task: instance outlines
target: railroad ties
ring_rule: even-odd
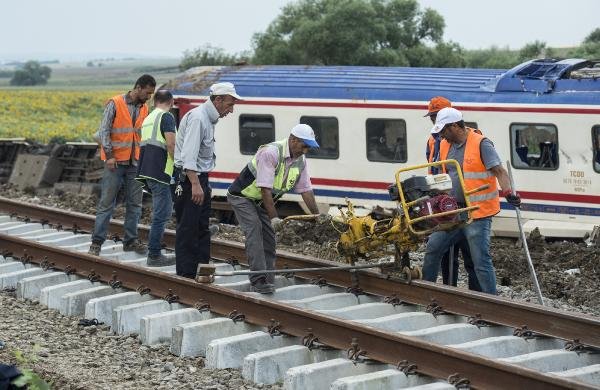
[[[0,214],[0,269],[0,289],[15,289],[18,297],[37,301],[66,315],[104,323],[118,334],[138,333],[141,344],[170,343],[170,353],[184,357],[204,357],[208,368],[234,368],[242,370],[243,377],[258,383],[271,384],[283,381],[285,389],[423,389],[486,388],[511,388],[510,384],[480,379],[477,370],[468,371],[467,367],[489,367],[505,371],[521,380],[532,380],[532,388],[600,388],[600,354],[589,346],[543,335],[523,327],[493,325],[478,318],[447,313],[435,302],[427,306],[404,303],[400,297],[383,297],[329,284],[323,279],[306,280],[292,275],[275,277],[276,293],[264,295],[251,292],[247,276],[215,276],[214,286],[203,287],[211,304],[198,300],[192,305],[187,297],[178,295],[182,290],[158,294],[139,282],[137,288],[130,288],[124,276],[140,272],[139,281],[165,276],[166,284],[176,280],[174,267],[146,268],[146,256],[123,251],[121,242],[108,241],[103,245],[100,260],[84,255],[98,267],[82,276],[75,266],[60,269],[57,251],[40,260],[38,254],[48,247],[70,252],[73,259],[88,251],[91,235],[42,223],[27,221],[5,214]],[[304,334],[285,332],[292,327],[274,318],[267,324],[258,324],[250,307],[241,305],[240,310],[224,313],[218,301],[209,298],[218,292],[270,310],[289,308],[290,315],[307,314],[307,324],[320,319],[322,323],[346,322],[349,330],[362,336],[347,339],[347,349],[333,348],[326,341],[335,338],[324,328],[305,329]],[[407,359],[384,365],[371,357],[380,346],[360,342],[368,332],[390,338],[390,342],[403,341],[406,348],[419,348],[440,354],[429,362]],[[445,360],[444,355],[456,357],[455,375],[442,375]],[[101,270],[110,263],[133,266],[112,275],[101,275]],[[11,240],[23,246],[25,241],[35,243],[22,254],[10,253]],[[217,272],[234,270],[234,265],[215,261]]]

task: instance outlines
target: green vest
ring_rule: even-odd
[[[140,146],[142,151],[140,157],[138,179],[152,179],[168,185],[173,172],[174,161],[169,155],[167,150],[166,141],[160,130],[160,125],[163,114],[172,115],[160,109],[154,109],[143,122],[141,130],[141,139]]]
[[[288,170],[287,177],[285,177],[285,153],[288,147],[288,138],[280,141],[276,141],[269,144],[260,146],[259,150],[267,145],[276,146],[278,150],[278,163],[275,170],[275,174],[272,191],[274,200],[278,199],[286,193],[293,189],[305,166],[305,157],[303,156],[293,161]],[[261,189],[256,184],[257,169],[256,154],[248,164],[247,167],[255,178],[253,182],[241,190],[243,196],[259,201],[262,199]]]

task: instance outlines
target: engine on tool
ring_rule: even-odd
[[[436,230],[447,230],[461,223],[457,218],[459,207],[455,198],[451,196],[452,182],[448,174],[422,176],[413,176],[388,187],[390,199],[398,202],[398,207],[393,210],[375,209],[365,216],[356,216],[352,203],[347,199],[347,211],[340,209],[341,215],[333,221],[344,224],[337,246],[338,252],[351,263],[361,258],[366,259],[390,255],[395,256],[397,267],[409,278],[418,276],[421,272],[415,267],[411,267],[408,253],[417,249],[425,236]],[[400,196],[398,183],[404,196]]]
[[[449,174],[435,174],[437,175],[417,176],[410,177],[401,182],[405,200],[407,204],[411,219],[453,211],[459,208],[458,203],[454,197],[449,194],[452,189],[452,182]],[[454,224],[457,219],[457,214],[435,216],[416,223],[416,227],[422,229],[429,229],[441,224]],[[390,196],[392,200],[400,201],[397,185],[393,184],[388,189]]]

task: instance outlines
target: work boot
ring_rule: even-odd
[[[259,280],[254,284],[252,286],[252,291],[257,292],[263,294],[270,294],[274,292],[275,288],[273,284],[267,283],[263,280]]]
[[[150,267],[160,267],[174,265],[175,263],[175,259],[173,258],[169,258],[162,254],[154,255],[149,254],[147,258],[147,266]]]
[[[128,243],[124,243],[123,246],[123,251],[128,252],[134,251],[135,252],[139,254],[145,255],[148,251],[146,245],[143,244],[143,243],[136,239],[134,239]]]
[[[88,254],[96,256],[99,256],[101,249],[101,244],[96,242],[92,242],[88,251]]]

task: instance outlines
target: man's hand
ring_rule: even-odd
[[[511,190],[506,190],[502,192],[502,196],[504,196],[507,202],[512,205],[516,207],[520,207],[521,203],[521,199],[518,193],[514,192],[516,193],[513,195]]]
[[[110,158],[105,161],[105,164],[108,169],[112,171],[116,170],[117,166],[117,163],[115,158]]]
[[[192,202],[197,205],[201,205],[203,203],[204,199],[204,193],[202,188],[200,184],[198,183],[192,183],[192,186],[191,191],[192,189],[191,198]]]
[[[275,217],[271,219],[271,224],[273,228],[274,231],[276,232],[280,231],[282,227],[283,221],[282,219],[278,217]]]

